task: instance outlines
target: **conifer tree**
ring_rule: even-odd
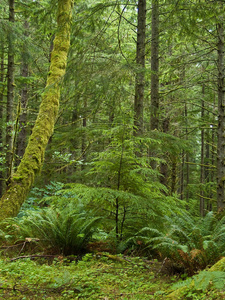
[[[143,132],[143,105],[144,99],[145,77],[145,47],[146,41],[145,43],[146,27],[146,0],[139,0],[138,3],[138,17],[137,34],[136,57],[137,68],[138,70],[136,75],[135,86],[135,92],[134,115],[134,134],[138,136],[142,134]]]
[[[224,53],[225,49],[224,38],[224,31],[223,20],[217,24],[218,36],[218,50],[217,48],[218,54],[218,129],[217,136],[218,134],[217,151],[217,209],[219,210],[225,208],[225,140],[224,136],[225,126],[225,108],[224,104],[225,98],[224,74]]]

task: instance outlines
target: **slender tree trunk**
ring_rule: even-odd
[[[182,151],[181,158],[180,176],[180,185],[179,189],[180,199],[183,200],[184,198],[184,176],[185,160],[185,153],[186,152]]]
[[[6,131],[6,145],[7,149],[6,156],[6,167],[7,171],[6,174],[7,180],[7,184],[9,184],[11,180],[13,164],[13,152],[12,154],[13,148],[13,117],[14,95],[14,52],[12,32],[13,28],[11,26],[10,30],[11,30],[8,35],[8,55],[7,78],[7,103],[6,120],[7,124]],[[15,6],[14,0],[9,0],[9,22],[13,24],[15,20],[14,6]]]
[[[206,197],[208,198],[206,202],[206,207],[207,211],[211,211],[212,209],[211,205],[211,201],[210,199],[212,195],[211,194],[211,189],[209,188],[210,176],[211,171],[210,162],[210,130],[212,129],[207,129],[206,132],[205,139],[206,137],[205,148],[205,165],[206,165],[204,169],[204,178],[205,182],[207,185],[207,190]],[[207,116],[209,120],[209,112],[207,115]]]
[[[161,172],[160,180],[160,184],[161,182],[164,186],[168,187],[168,163],[166,162],[164,163],[160,163],[160,174]],[[170,122],[169,117],[165,117],[162,123],[162,129],[164,133],[168,133],[169,131],[169,126]],[[164,157],[165,161],[169,160],[167,158],[168,154],[165,153]]]
[[[185,185],[186,191],[185,189],[186,200],[188,203],[189,199],[189,179],[190,175],[189,160],[189,154],[190,153],[186,152],[186,162],[185,160],[186,166],[186,187]],[[187,122],[188,118],[187,105],[185,102],[185,113],[186,129],[186,140],[188,140],[188,120]]]
[[[19,131],[17,141],[17,164],[18,166],[24,154],[26,145],[26,126],[27,114],[28,94],[28,88],[27,83],[25,83],[21,91],[21,113],[19,121]],[[25,44],[22,54],[22,58],[21,75],[24,79],[28,77],[28,67],[29,67],[27,59],[27,53],[26,46]],[[29,24],[26,20],[24,24],[25,33],[25,37],[29,36],[28,30],[29,26]]]
[[[9,217],[16,216],[26,197],[33,183],[35,175],[39,172],[43,163],[45,150],[48,143],[49,139],[53,133],[54,127],[58,112],[60,93],[60,85],[65,72],[67,60],[67,56],[70,45],[70,26],[72,10],[72,0],[58,0],[58,8],[57,17],[58,29],[54,41],[54,46],[51,58],[50,70],[48,75],[46,87],[45,91],[42,97],[42,102],[40,107],[38,116],[31,135],[22,160],[16,172],[8,189],[1,199],[0,204],[0,220]]]
[[[135,90],[134,113],[134,136],[138,136],[142,135],[143,131],[143,106],[144,100],[145,78],[145,47],[146,25],[146,0],[138,0],[138,14],[137,37],[136,59],[137,69],[135,83]]]
[[[82,140],[81,144],[82,158],[83,162],[85,162],[86,156],[86,133],[87,119],[86,115],[88,114],[86,113],[87,107],[87,101],[85,98],[84,103],[84,110],[82,124]],[[83,163],[81,166],[82,171],[83,170],[85,165]]]
[[[201,162],[200,179],[200,185],[201,183],[200,192],[200,214],[203,218],[204,214],[204,210],[205,206],[204,199],[204,195],[203,186],[205,182],[205,169],[204,165],[205,157],[205,135],[204,128],[202,128],[201,131]],[[201,117],[202,123],[203,125],[204,119],[204,109],[205,111],[204,104],[204,99],[202,101]],[[204,98],[205,89],[205,88],[203,85],[202,92]]]
[[[159,1],[157,0],[152,0],[152,10],[151,31],[152,29],[151,38],[151,97],[150,118],[150,128],[152,131],[160,129],[159,128]],[[153,151],[155,150],[150,151],[148,155],[154,157],[158,155]],[[154,170],[156,167],[156,162],[152,160],[151,165],[151,166]]]
[[[159,124],[159,5],[158,0],[153,0],[152,3],[152,19],[151,23],[152,27],[151,44],[151,113],[151,117],[150,124],[151,130],[158,130]]]
[[[170,191],[170,195],[172,195],[176,192],[177,176],[177,157],[174,155],[172,155],[171,160],[171,182]]]
[[[2,87],[0,93],[0,153],[4,154],[3,153],[3,113],[4,115],[3,108],[4,90],[3,86],[4,78],[4,45],[3,40],[1,40],[2,44],[1,54],[0,71],[0,82],[2,83]],[[0,197],[1,197],[4,191],[5,187],[5,181],[4,179],[3,164],[4,166],[3,162],[0,166]]]
[[[224,94],[225,90],[224,81],[224,42],[224,27],[222,22],[218,24],[218,50],[217,48],[218,54],[218,115],[217,148],[217,207],[218,211],[224,208],[225,204],[224,194],[225,168],[225,138],[224,134],[225,130],[225,107]]]
[[[212,124],[211,133],[211,148],[210,163],[212,166],[216,165],[215,145],[215,141],[216,131],[213,125]],[[213,168],[211,168],[210,176],[209,181],[211,182],[215,182],[216,180],[215,181],[216,174],[216,170]],[[213,199],[215,195],[214,189],[211,186],[210,190],[210,194],[209,198]],[[212,210],[212,202],[211,200],[209,204],[208,202],[208,210]],[[216,99],[214,99],[213,110],[214,112],[215,110],[216,104]],[[215,121],[213,118],[213,123],[214,125]]]

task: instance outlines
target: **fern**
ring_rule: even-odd
[[[66,254],[75,254],[82,253],[85,249],[94,232],[96,231],[101,219],[100,217],[90,217],[85,211],[78,208],[74,209],[74,204],[70,204],[61,209],[54,207],[50,207],[37,211],[31,211],[29,215],[20,219],[14,219],[13,223],[17,230],[17,236],[23,239],[28,238],[34,238],[39,240],[39,244],[45,249],[52,249],[54,252]]]
[[[183,287],[188,287],[192,289],[193,290],[200,290],[204,291],[211,288],[222,289],[224,288],[225,280],[225,272],[219,271],[201,271],[200,273],[196,275],[191,278],[186,279],[188,280],[181,281],[173,285],[171,289],[175,290],[179,289]]]
[[[162,231],[150,228],[144,228],[138,232],[136,236],[143,241],[148,248],[156,249],[160,252],[162,256],[167,257],[174,263],[183,265],[186,270],[190,275],[194,273],[199,269],[203,269],[208,265],[215,263],[221,256],[224,252],[225,230],[225,219],[217,220],[212,212],[209,212],[204,219],[197,220],[189,215],[187,211],[178,216],[174,214],[165,217],[165,223],[167,227],[167,231]]]

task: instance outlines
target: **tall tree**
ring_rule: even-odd
[[[138,0],[138,17],[137,34],[136,57],[137,70],[136,74],[135,85],[135,91],[134,112],[134,134],[137,136],[143,134],[143,104],[144,100],[145,78],[145,47],[146,25],[146,0]]]
[[[3,40],[2,38],[1,49],[0,68],[0,81],[1,85],[0,96],[0,152],[3,153],[3,141],[4,137],[3,132],[3,117],[4,113],[3,108],[4,90],[4,67],[4,59],[5,55],[4,50],[4,45]],[[4,166],[3,160],[4,162],[3,156],[1,157],[0,170],[0,197],[2,196],[4,189],[5,185],[4,178],[3,166]]]
[[[11,180],[13,164],[13,119],[14,97],[14,57],[13,36],[12,31],[14,26],[10,26],[10,31],[8,35],[8,55],[7,78],[7,103],[6,120],[7,124],[6,131],[6,145],[7,149],[6,158],[6,162],[7,174],[6,172],[7,179],[7,183],[9,184]],[[9,22],[13,24],[15,20],[15,4],[14,0],[9,0]]]
[[[159,1],[157,0],[153,0],[152,3],[152,16],[151,27],[152,31],[151,36],[151,113],[151,120],[150,118],[151,126],[151,130],[153,130],[158,129],[159,125],[159,71]]]
[[[38,116],[31,135],[22,160],[6,192],[1,199],[0,204],[0,219],[17,215],[21,206],[25,199],[33,183],[35,175],[40,171],[44,158],[45,149],[53,132],[58,111],[60,94],[60,84],[65,72],[67,61],[67,56],[70,45],[70,30],[72,11],[72,0],[58,0],[57,22],[58,26],[54,41],[54,47],[51,56],[50,70],[48,75],[46,87],[42,98],[42,102],[40,107]]]
[[[23,156],[26,146],[26,126],[27,114],[28,94],[28,86],[26,80],[28,76],[28,71],[29,67],[28,62],[28,55],[26,45],[24,45],[23,48],[22,53],[21,76],[24,80],[24,84],[21,91],[21,113],[19,123],[19,127],[20,129],[18,134],[17,149],[17,163],[18,165],[21,160]],[[26,20],[24,24],[25,33],[24,34],[26,39],[29,35],[28,31],[29,27],[29,23]]]
[[[153,132],[153,130],[158,130],[159,128],[159,1],[157,0],[153,0],[152,3],[152,9],[151,30],[152,28],[151,37],[151,96],[150,117],[150,128]],[[151,166],[154,170],[156,167],[156,161],[152,161]],[[150,156],[156,156],[156,153],[150,151]]]
[[[225,127],[225,99],[224,95],[225,91],[224,80],[225,73],[224,72],[224,53],[225,49],[224,38],[224,29],[223,20],[221,19],[217,26],[218,36],[218,46],[217,50],[218,54],[218,108],[218,123],[217,140],[218,138],[217,147],[217,209],[220,210],[225,207],[225,190],[224,192],[225,186],[225,139],[224,135]]]
[[[201,163],[200,182],[201,185],[200,188],[200,214],[203,218],[204,214],[205,202],[204,196],[204,192],[203,187],[205,179],[205,169],[204,165],[205,159],[205,135],[204,124],[203,126],[202,124],[201,134]],[[205,108],[205,103],[204,99],[205,93],[205,86],[203,85],[202,89],[202,93],[203,95],[201,113],[202,123],[203,124],[204,120]]]

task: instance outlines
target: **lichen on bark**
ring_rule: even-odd
[[[11,183],[6,192],[2,197],[0,201],[0,220],[17,215],[21,206],[26,198],[34,181],[35,176],[41,169],[44,159],[44,153],[50,137],[53,133],[54,127],[58,112],[60,93],[60,83],[65,73],[67,61],[67,56],[70,45],[70,29],[72,13],[73,0],[58,0],[57,24],[58,24],[57,30],[54,41],[54,45],[51,57],[51,62],[45,90],[43,94],[38,116],[36,121],[22,160],[16,172],[13,176]]]

